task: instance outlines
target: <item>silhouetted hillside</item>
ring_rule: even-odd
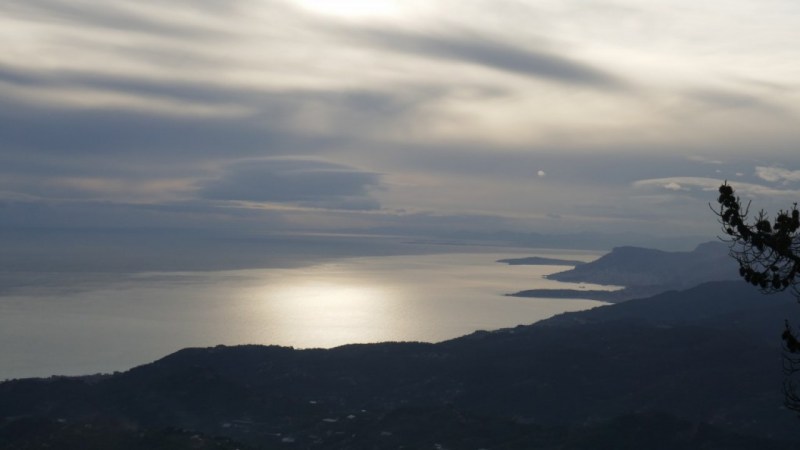
[[[439,344],[397,343],[346,346],[329,350],[297,350],[279,347],[247,346],[185,349],[153,363],[108,377],[10,381],[0,384],[0,416],[5,430],[23,417],[74,424],[104,422],[145,430],[192,430],[204,436],[220,436],[265,448],[288,444],[296,448],[432,448],[529,448],[556,449],[695,448],[699,449],[792,448],[796,445],[774,439],[797,440],[798,420],[783,407],[779,332],[784,319],[798,312],[790,296],[765,297],[740,282],[719,282],[617,305],[561,315],[533,325],[492,332],[481,332]]]
[[[700,245],[692,252],[668,252],[637,247],[616,247],[608,254],[592,262],[578,266],[573,269],[551,275],[548,278],[560,281],[575,282],[585,282],[610,285],[619,285],[631,287],[642,286],[667,286],[674,289],[688,288],[704,282],[736,279],[738,275],[736,262],[728,256],[728,247],[722,242],[710,242]]]
[[[651,296],[671,289],[685,289],[710,281],[729,280],[738,279],[738,265],[728,254],[728,247],[720,242],[709,242],[699,246],[691,252],[672,252],[636,247],[616,247],[609,253],[592,262],[576,266],[572,269],[550,275],[546,278],[566,282],[582,282],[609,285],[625,286],[625,289],[614,291],[557,289],[544,289],[524,290],[509,295],[519,297],[550,298],[583,298],[613,303]]]

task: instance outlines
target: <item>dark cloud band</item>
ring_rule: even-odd
[[[332,209],[352,209],[363,210],[380,208],[378,202],[370,196],[370,189],[380,187],[380,178],[378,174],[359,170],[351,167],[319,160],[292,158],[273,158],[268,159],[239,162],[228,167],[220,178],[201,183],[200,197],[212,200],[233,200],[263,202],[288,203],[304,206]]]

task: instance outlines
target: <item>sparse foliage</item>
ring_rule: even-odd
[[[771,293],[790,290],[800,302],[800,213],[795,202],[789,210],[780,210],[772,222],[764,210],[760,210],[753,218],[749,217],[750,203],[743,207],[740,198],[736,196],[732,187],[725,182],[720,186],[718,202],[720,206],[717,214],[724,233],[724,240],[729,243],[731,256],[739,263],[739,273],[744,280],[757,287],[764,293]],[[785,401],[788,408],[800,413],[800,391],[795,380],[800,376],[800,341],[787,320],[782,337],[784,344],[784,370],[786,377],[784,384]]]

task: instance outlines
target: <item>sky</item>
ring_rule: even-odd
[[[291,232],[338,233],[445,234],[449,232],[650,233],[657,235],[717,235],[719,227],[709,207],[722,180],[728,180],[742,197],[774,212],[800,198],[800,4],[793,0],[740,1],[456,0],[164,0],[157,2],[117,0],[3,0],[0,11],[0,229],[51,228],[77,229],[196,230],[225,235]]]

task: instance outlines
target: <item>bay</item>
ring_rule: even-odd
[[[193,272],[149,272],[92,280],[65,289],[49,286],[36,289],[15,290],[0,297],[0,379],[38,376],[90,374],[124,370],[156,359],[184,347],[248,344],[270,344],[307,348],[388,341],[442,341],[480,330],[491,330],[536,322],[560,313],[602,306],[602,302],[573,299],[540,299],[509,297],[503,294],[525,289],[612,289],[616,287],[566,283],[544,279],[547,274],[570,268],[566,266],[511,266],[495,262],[519,254],[482,252],[345,258],[303,267]],[[590,260],[599,254],[549,251],[534,254],[538,256]]]

